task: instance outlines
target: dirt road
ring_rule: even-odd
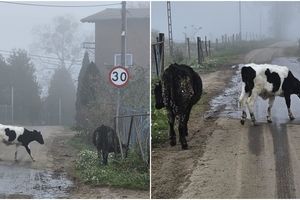
[[[78,152],[68,145],[68,141],[75,133],[68,128],[53,126],[41,126],[39,127],[26,127],[29,129],[34,129],[41,130],[44,138],[45,144],[41,145],[35,142],[30,144],[32,154],[36,161],[32,162],[29,156],[23,147],[20,147],[18,151],[18,162],[14,161],[15,146],[7,146],[0,142],[0,198],[149,198],[149,192],[145,191],[140,191],[121,189],[106,187],[93,187],[84,184],[73,178],[74,170],[74,163]]]
[[[274,58],[283,56],[285,48],[290,47],[295,45],[295,42],[289,41],[281,41],[283,42],[278,42],[269,46],[265,48],[259,49],[254,50],[248,53],[245,57],[245,63],[252,63],[252,62],[260,64],[261,63],[270,63],[273,59]]]
[[[152,186],[151,194],[153,198],[175,198],[179,197],[183,190],[189,183],[189,177],[197,163],[197,159],[202,156],[204,147],[208,136],[212,133],[214,120],[204,119],[204,115],[203,111],[208,104],[208,100],[220,92],[229,81],[234,71],[230,68],[219,71],[201,75],[203,83],[214,83],[212,84],[204,84],[204,90],[206,93],[192,111],[188,125],[189,129],[189,135],[187,139],[189,146],[189,150],[182,151],[180,145],[173,147],[171,147],[167,144],[159,148],[152,149],[151,180],[151,188]]]
[[[182,162],[190,161],[180,170],[188,171],[185,175],[176,179],[177,184],[171,182],[171,177],[167,177],[165,184],[177,189],[171,193],[165,193],[154,186],[155,191],[151,196],[159,198],[168,196],[172,198],[300,198],[300,150],[299,146],[300,138],[300,102],[298,97],[292,96],[292,110],[297,119],[292,122],[289,121],[285,103],[283,98],[277,98],[272,111],[273,119],[273,124],[268,124],[266,118],[267,103],[259,98],[255,108],[255,114],[258,120],[258,126],[252,126],[249,119],[243,127],[239,121],[240,113],[237,102],[241,87],[240,83],[239,72],[237,68],[230,80],[221,88],[222,92],[214,97],[210,102],[210,108],[206,115],[209,119],[205,121],[198,116],[197,120],[189,122],[189,126],[194,130],[197,125],[198,129],[190,140],[191,144],[197,138],[208,138],[199,145],[190,148],[203,148],[197,152],[195,149],[188,150],[198,155],[185,158],[190,153],[174,149],[173,157],[169,156],[170,150],[166,149],[163,153],[165,158],[161,155],[161,159],[155,173],[162,175],[164,170],[168,171],[161,166],[166,166],[166,162],[174,164],[169,166],[169,174],[180,166]],[[300,64],[296,58],[279,58],[273,59],[272,63],[284,65],[288,66],[292,71],[296,77],[300,77]],[[152,176],[152,181],[157,178],[156,182],[164,182],[157,176]],[[210,85],[214,83],[208,79],[203,82]],[[274,50],[270,50],[269,55],[275,53],[279,47]],[[251,52],[248,58],[256,54]],[[255,61],[255,55],[252,61]]]

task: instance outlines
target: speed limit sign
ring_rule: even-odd
[[[109,74],[110,81],[113,85],[117,87],[121,87],[125,86],[128,82],[129,76],[129,74],[126,68],[119,66],[117,66],[112,69]]]

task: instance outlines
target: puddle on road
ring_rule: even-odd
[[[231,80],[228,87],[220,94],[212,99],[209,104],[210,104],[210,110],[205,113],[205,118],[210,118],[219,116],[226,117],[235,118],[239,118],[238,107],[238,99],[240,94],[241,82],[240,69],[243,65],[244,64],[239,64],[241,65],[232,66],[232,69],[236,71]]]
[[[67,177],[65,173],[56,172],[44,170],[39,170],[21,167],[14,164],[10,166],[0,166],[0,198],[67,198],[69,189],[71,188],[73,184]]]

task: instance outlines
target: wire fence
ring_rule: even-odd
[[[116,116],[115,118],[115,122],[116,122],[117,118],[119,120],[118,125],[118,127],[116,127],[116,123],[115,124],[115,129],[118,134],[119,138],[122,143],[127,145],[126,151],[122,152],[123,156],[123,157],[127,157],[128,153],[129,148],[130,149],[138,153],[141,157],[145,163],[149,164],[150,156],[150,114],[148,113],[137,113],[135,114],[124,115]]]

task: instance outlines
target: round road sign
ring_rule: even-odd
[[[126,68],[120,66],[116,66],[118,67],[115,67],[110,71],[109,76],[110,81],[113,85],[117,87],[121,87],[125,86],[128,82],[129,76],[129,74]]]

